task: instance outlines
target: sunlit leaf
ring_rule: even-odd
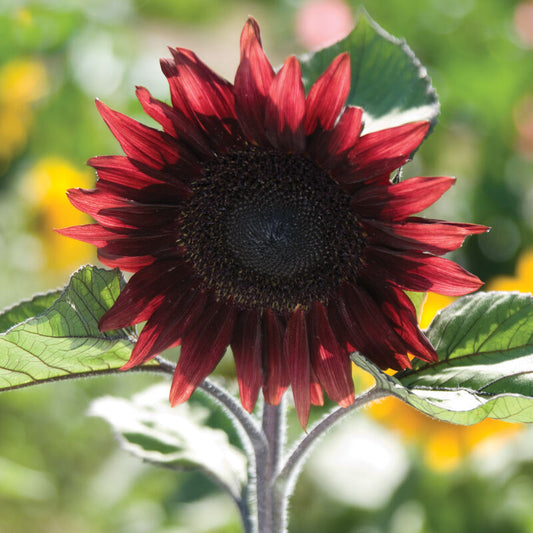
[[[435,124],[439,111],[438,98],[425,69],[405,42],[394,37],[386,32],[363,11],[358,15],[356,28],[344,39],[305,58],[302,64],[302,71],[307,91],[335,57],[343,52],[349,52],[351,57],[351,89],[348,99],[348,104],[362,107],[365,112],[365,133],[420,120],[428,120]]]
[[[206,425],[210,412],[208,408],[192,400],[173,409],[168,402],[168,384],[154,386],[130,399],[109,396],[94,400],[89,413],[107,420],[117,434],[122,447],[129,452],[146,461],[170,468],[181,469],[199,469],[215,480],[237,500],[241,497],[242,489],[247,478],[247,461],[243,452],[229,442],[227,434],[222,429],[215,429]]]
[[[110,271],[87,265],[74,273],[64,291],[42,295],[14,307],[0,315],[0,322],[5,325],[21,318],[26,319],[0,335],[0,390],[7,390],[60,379],[65,379],[114,371],[121,367],[128,359],[134,344],[134,331],[130,329],[101,332],[98,328],[98,319],[112,306],[124,284],[124,280],[118,270]],[[50,302],[50,307],[43,309]]]
[[[25,301],[19,303],[2,311],[0,315],[0,332],[4,332],[11,327],[17,324],[40,314],[53,304],[62,294],[62,290],[58,289],[47,293],[35,295],[32,299]]]
[[[465,296],[439,312],[427,331],[427,335],[437,350],[439,362],[431,364],[416,361],[411,369],[390,377],[369,361],[360,355],[353,355],[354,362],[373,375],[379,386],[389,390],[394,395],[429,415],[450,422],[469,425],[480,421],[487,417],[515,422],[533,422],[533,299],[530,294],[499,292],[489,292]]]

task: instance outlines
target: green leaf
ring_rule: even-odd
[[[206,426],[211,410],[195,401],[194,395],[187,403],[172,408],[168,401],[168,384],[154,386],[130,399],[109,396],[97,399],[91,405],[90,414],[104,419],[110,424],[116,433],[123,448],[134,455],[148,462],[175,469],[199,469],[215,480],[233,496],[236,501],[240,500],[247,477],[247,461],[243,452],[229,442],[227,434],[222,430]]]
[[[354,362],[373,375],[379,385],[414,407],[433,417],[450,422],[469,425],[480,421],[487,417],[515,422],[533,422],[533,299],[530,294],[499,292],[488,292],[471,295],[461,298],[440,312],[429,327],[426,333],[438,352],[439,362],[430,364],[417,361],[411,369],[390,377],[360,355],[353,355]]]
[[[425,69],[405,42],[390,35],[371,19],[365,11],[361,10],[357,19],[357,26],[347,37],[327,48],[318,51],[302,61],[302,73],[307,91],[336,56],[343,52],[349,52],[351,57],[351,88],[347,103],[364,109],[365,133],[399,125],[414,121],[427,120],[435,124],[439,111],[438,98]]]
[[[38,311],[38,313],[0,335],[0,391],[18,388],[44,382],[105,373],[117,370],[127,361],[134,345],[134,331],[130,329],[99,332],[98,320],[114,303],[125,283],[118,270],[111,271],[87,265],[73,274],[67,287],[60,293],[50,293],[18,305],[7,311],[0,318],[4,325]],[[53,304],[42,312],[43,307],[53,299]]]
[[[61,289],[45,293],[36,295],[30,300],[24,301],[2,311],[0,315],[0,332],[4,332],[11,327],[43,312],[49,307],[61,296],[62,290]]]
[[[419,292],[405,291],[406,295],[408,296],[415,308],[418,320],[420,319],[424,304],[427,298],[427,293],[423,292]]]

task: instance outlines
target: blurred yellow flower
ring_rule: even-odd
[[[31,105],[47,93],[49,86],[47,71],[43,64],[39,61],[31,59],[18,59],[7,63],[0,68],[0,170],[7,165],[16,154],[20,152],[26,143],[32,123],[33,115]]]
[[[459,466],[463,458],[467,456],[478,444],[491,438],[494,444],[500,443],[520,431],[523,426],[519,424],[512,424],[497,420],[487,419],[477,424],[470,426],[461,426],[435,420],[419,412],[396,398],[387,398],[383,401],[371,405],[368,410],[369,414],[404,437],[406,441],[423,447],[423,455],[428,465],[437,471],[451,470]],[[422,312],[420,323],[422,328],[426,328],[439,310],[450,304],[455,300],[451,297],[428,293]],[[372,378],[367,374],[363,375],[358,374],[359,381],[369,387]],[[533,282],[533,253],[529,258],[529,276]]]
[[[42,242],[45,255],[46,267],[52,270],[70,270],[94,259],[93,246],[63,237],[55,232],[53,228],[58,228],[87,223],[91,221],[88,216],[74,208],[67,199],[66,190],[71,187],[89,188],[94,184],[94,175],[90,169],[78,169],[65,160],[58,157],[46,157],[33,166],[28,172],[22,183],[22,194],[25,199],[31,222],[31,229]]]
[[[515,276],[499,276],[493,279],[488,285],[487,289],[497,291],[510,291],[533,292],[533,249],[530,249],[523,253],[518,262]]]
[[[45,67],[42,62],[32,59],[17,59],[9,62],[0,69],[0,102],[3,104],[30,104],[42,98],[48,91],[49,86],[48,79],[48,75]]]

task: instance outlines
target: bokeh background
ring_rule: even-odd
[[[148,123],[134,97],[134,85],[145,85],[157,97],[167,100],[167,84],[159,69],[158,58],[167,55],[166,45],[189,47],[218,72],[232,80],[238,61],[238,39],[247,14],[253,14],[261,24],[265,49],[274,64],[280,64],[288,53],[304,53],[344,34],[356,23],[356,1],[340,0],[223,0],[2,0],[0,10],[0,306],[64,284],[70,272],[82,264],[97,261],[91,248],[55,234],[52,228],[84,223],[85,217],[67,203],[64,192],[67,187],[90,187],[96,178],[84,162],[93,155],[118,153],[119,147],[96,112],[94,98]],[[485,280],[489,289],[533,291],[533,2],[513,0],[367,0],[364,4],[370,15],[392,34],[405,39],[428,70],[441,99],[442,111],[438,127],[405,170],[408,175],[457,175],[458,183],[431,212],[431,216],[491,225],[491,233],[472,238],[454,258]],[[533,431],[527,427],[488,421],[468,429],[432,421],[397,403],[387,400],[345,422],[322,441],[308,464],[292,500],[291,533],[334,531],[338,533],[533,533]],[[233,504],[211,482],[194,473],[178,473],[143,465],[119,451],[108,427],[101,420],[85,417],[91,400],[103,394],[130,395],[157,380],[148,376],[125,375],[21,390],[0,395],[0,533],[196,533],[239,533],[240,525]],[[424,309],[423,325],[452,299],[430,295]],[[361,372],[355,376],[361,389],[370,383]]]

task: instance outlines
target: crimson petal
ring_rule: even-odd
[[[121,368],[125,370],[141,364],[151,359],[166,349],[177,344],[182,336],[198,320],[206,302],[206,294],[190,285],[187,290],[180,291],[175,294],[167,295],[164,300],[146,323],[132,352],[130,359],[127,364]]]
[[[335,306],[340,320],[331,323],[342,328],[341,335],[348,339],[351,346],[371,360],[375,362],[382,368],[393,368],[398,370],[411,366],[407,354],[407,348],[383,313],[374,299],[368,294],[364,288],[346,284],[338,293]],[[334,330],[338,339],[338,333]]]
[[[180,286],[191,274],[191,270],[186,263],[177,263],[175,259],[168,259],[158,261],[136,273],[130,279],[114,304],[102,317],[99,322],[99,329],[103,331],[122,328],[147,320],[160,305],[167,294],[176,290],[176,286]]]
[[[232,85],[214,72],[190,50],[179,48],[169,48],[173,58],[173,63],[163,61],[161,65],[170,85],[173,106],[187,117],[201,126],[214,149],[219,150],[235,143],[235,138],[239,136]]]
[[[431,205],[443,195],[455,182],[455,178],[449,177],[414,177],[396,184],[369,184],[355,193],[352,198],[351,205],[358,214],[364,217],[391,220],[399,220],[423,210]]]
[[[256,21],[250,17],[244,26],[241,36],[241,60],[235,76],[234,92],[236,101],[236,109],[241,127],[250,140],[257,142],[266,142],[264,130],[265,108],[266,98],[275,75],[273,69],[262,48],[259,27]]]
[[[343,112],[338,122],[333,129],[328,131],[318,128],[310,138],[308,145],[308,150],[317,160],[324,169],[331,171],[332,177],[336,179],[338,175],[342,177],[343,173],[350,172],[350,168],[344,156],[347,151],[352,147],[359,137],[362,129],[362,122],[363,110],[358,107],[348,107]]]
[[[275,77],[271,85],[266,102],[265,131],[268,139],[274,147],[291,152],[301,153],[305,147],[305,136],[303,126],[303,122],[305,115],[305,94],[303,85],[300,65],[296,57],[290,56]]]
[[[345,408],[354,402],[354,386],[351,371],[351,364],[347,352],[339,344],[330,326],[326,310],[321,303],[315,302],[310,312],[310,341],[312,356],[312,365],[319,381],[329,398]]]
[[[362,225],[368,230],[367,232],[371,237],[373,242],[389,247],[402,249],[423,251],[438,255],[444,254],[460,247],[467,236],[486,232],[489,228],[485,226],[462,223],[454,223],[438,220],[428,219],[417,217],[411,217],[399,222],[389,223],[376,220],[362,219]]]
[[[405,343],[410,353],[425,361],[434,362],[438,360],[437,353],[429,341],[420,329],[417,321],[416,310],[412,302],[409,298],[402,290],[390,285],[373,283],[372,287],[367,285],[368,290],[373,296],[384,314],[391,323],[395,330]]]
[[[349,93],[350,87],[350,55],[346,52],[336,57],[325,71],[312,86],[306,99],[305,131],[307,135],[311,134],[318,125],[324,130],[328,130],[332,129],[345,103]]]
[[[343,183],[353,183],[366,180],[378,176],[389,173],[403,165],[414,151],[422,142],[430,126],[430,122],[422,121],[407,124],[363,135],[355,144],[348,155],[348,160],[351,166],[351,173],[343,175]]]
[[[284,341],[284,353],[288,364],[288,368],[294,400],[298,419],[303,429],[306,427],[310,411],[311,399],[310,386],[311,370],[306,317],[303,309],[299,306],[291,315],[288,321]]]
[[[447,259],[426,254],[413,252],[397,252],[380,248],[369,248],[367,252],[369,260],[378,278],[387,279],[402,289],[423,292],[430,291],[445,295],[458,296],[474,292],[482,286],[483,282],[477,277],[465,270],[457,264]]]
[[[174,139],[167,134],[144,125],[121,113],[112,110],[100,101],[96,100],[96,105],[102,117],[128,157],[156,168],[162,168],[166,166],[175,164],[179,159],[177,147]]]
[[[214,302],[202,312],[202,318],[186,333],[182,340],[181,354],[176,367],[170,393],[170,401],[173,406],[186,401],[195,389],[216,366],[222,357],[227,347],[230,343],[234,328],[236,311],[235,306],[226,304],[222,302]]]
[[[99,260],[105,265],[111,268],[118,268],[121,270],[128,272],[136,272],[152,264],[157,258],[152,255],[147,255],[130,257],[112,254],[103,250],[104,249],[99,248],[97,254]]]
[[[316,374],[312,366],[311,365],[310,378],[310,400],[312,405],[317,406],[324,406],[324,399],[323,394],[322,387]]]
[[[262,368],[262,352],[261,319],[260,314],[256,311],[251,310],[249,311],[245,310],[238,315],[231,345],[235,362],[241,400],[242,405],[248,412],[252,412],[256,403],[259,391],[263,383]]]
[[[109,256],[124,257],[136,256],[140,257],[149,255],[151,257],[156,258],[164,256],[175,259],[182,255],[181,250],[175,243],[176,237],[172,233],[167,231],[166,233],[160,233],[145,235],[133,235],[128,238],[121,238],[109,241],[103,246],[99,248],[99,253]]]
[[[120,187],[123,192],[126,187],[133,200],[141,200],[145,203],[158,203],[163,199],[179,201],[190,196],[191,192],[190,187],[177,178],[175,172],[157,170],[123,156],[97,156],[89,159],[87,163],[96,170],[99,178],[97,184],[98,188],[102,180],[107,183],[113,183]],[[153,190],[157,190],[159,194],[153,195]],[[136,199],[135,194],[140,197]],[[164,189],[159,188],[164,185]]]
[[[113,231],[98,224],[87,224],[58,229],[55,229],[56,232],[62,235],[100,247],[104,246],[111,240],[122,238],[127,238],[130,236],[128,233],[120,234]]]
[[[283,328],[279,317],[270,309],[266,309],[263,314],[263,366],[265,374],[264,381],[263,394],[266,402],[272,405],[278,405],[282,397],[290,382],[290,379],[286,362],[283,351]]]

